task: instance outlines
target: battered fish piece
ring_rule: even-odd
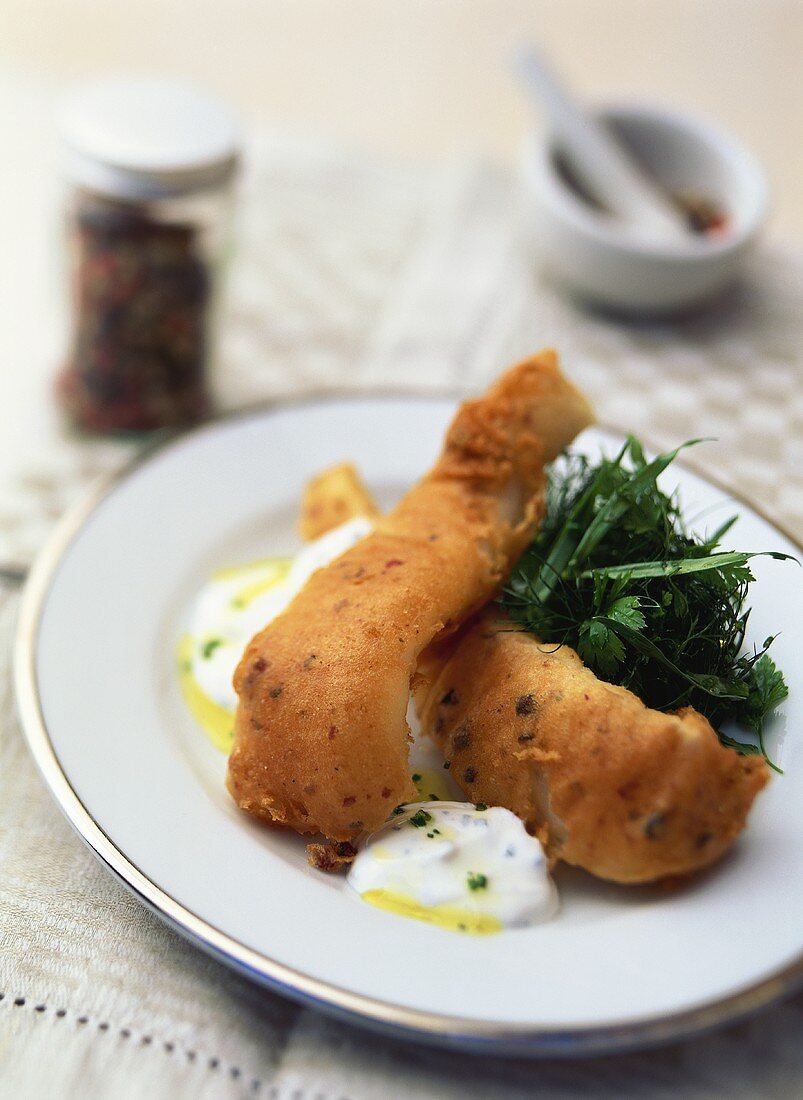
[[[299,533],[304,541],[311,541],[324,535],[334,528],[359,516],[372,519],[380,514],[380,509],[352,463],[344,463],[326,469],[309,481],[305,487],[299,520]],[[358,851],[348,840],[342,842],[310,843],[306,846],[308,861],[316,870],[329,873],[338,873],[351,865]]]
[[[542,842],[550,859],[580,866],[598,877],[621,883],[643,883],[697,871],[721,857],[743,829],[752,801],[769,779],[769,768],[760,757],[743,757],[721,744],[709,722],[691,707],[670,715],[649,709],[631,691],[600,681],[571,648],[546,645],[502,619],[497,608],[488,608],[459,635],[434,646],[424,657],[415,699],[424,730],[442,748],[454,779],[471,800],[510,808]]]
[[[241,808],[265,822],[346,842],[382,824],[393,807],[415,795],[408,768],[407,703],[419,655],[437,635],[454,629],[487,602],[534,533],[544,511],[545,467],[593,417],[587,402],[560,373],[554,352],[547,351],[510,369],[481,399],[464,402],[448,430],[443,451],[431,472],[387,516],[378,518],[375,530],[331,564],[315,573],[287,609],[249,643],[233,679],[239,698],[228,775],[228,788]]]
[[[304,491],[299,522],[299,532],[304,541],[312,541],[338,526],[359,515],[372,519],[379,515],[379,510],[369,491],[365,486],[353,464],[343,463],[325,470],[307,483]]]

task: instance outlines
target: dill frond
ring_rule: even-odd
[[[570,645],[599,676],[632,690],[649,706],[663,711],[691,705],[709,719],[723,743],[743,753],[765,755],[762,730],[767,716],[788,694],[783,675],[766,652],[774,639],[768,637],[760,649],[743,650],[750,610],[745,607],[752,576],[749,563],[757,554],[720,550],[721,541],[737,518],[730,518],[708,537],[698,537],[687,529],[677,495],[664,493],[657,481],[683,447],[648,461],[639,442],[630,436],[618,454],[592,465],[581,455],[562,456],[550,470],[546,515],[538,535],[519,560],[499,602],[510,618],[546,642]],[[720,731],[729,722],[754,732],[759,745],[738,741]],[[784,560],[789,556],[773,552],[767,556]]]

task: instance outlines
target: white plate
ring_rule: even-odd
[[[433,461],[454,405],[446,399],[368,398],[283,406],[215,423],[158,449],[68,517],[36,566],[24,600],[17,647],[17,693],[29,743],[56,800],[85,841],[134,892],[183,933],[239,970],[298,1000],[400,1033],[452,1045],[566,1055],[627,1048],[677,1037],[750,1011],[792,987],[803,971],[803,879],[800,868],[803,804],[803,590],[797,566],[758,559],[750,642],[782,630],[772,652],[789,679],[790,696],[768,733],[772,754],[785,770],[758,799],[745,836],[721,865],[677,892],[606,885],[565,867],[557,873],[563,909],[552,923],[484,938],[460,936],[363,905],[341,879],[308,868],[302,839],[261,827],[238,812],[223,788],[224,763],[185,711],[175,679],[175,652],[183,610],[213,568],[296,548],[294,526],[301,488],[309,477],[334,460],[354,459],[383,504],[390,504]],[[744,503],[728,503],[721,489],[677,465],[670,473],[692,513],[706,508],[709,523],[737,509],[742,516],[727,541],[736,548],[800,552],[788,538]],[[592,455],[620,437],[589,430],[580,443]]]

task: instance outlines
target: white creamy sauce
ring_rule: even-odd
[[[498,806],[480,810],[470,803],[432,801],[405,806],[365,842],[348,874],[348,882],[365,901],[391,911],[460,931],[482,934],[526,926],[549,919],[557,910],[557,893],[549,875],[546,858],[539,841],[527,833],[521,821],[511,812]]]
[[[245,648],[251,638],[284,610],[313,573],[339,556],[371,531],[372,523],[364,517],[357,517],[303,547],[293,559],[275,558],[223,570],[213,576],[198,594],[190,615],[188,630],[192,643],[189,655],[184,655],[191,663],[191,674],[199,689],[216,705],[232,712],[236,709],[237,698],[232,685],[233,674]]]

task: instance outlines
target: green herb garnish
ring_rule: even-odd
[[[432,815],[422,809],[420,809],[410,817],[409,824],[417,828],[425,827],[432,819]]]
[[[204,643],[201,649],[201,654],[204,659],[210,659],[215,650],[224,644],[223,640],[219,638],[211,638]]]
[[[467,878],[468,889],[474,891],[488,888],[488,879],[486,875],[472,872],[469,872]]]
[[[411,778],[414,783],[418,783],[421,781],[422,777],[419,773],[414,773]]]
[[[630,436],[617,456],[592,465],[582,456],[570,455],[554,464],[550,473],[546,516],[538,535],[522,556],[500,600],[510,619],[546,641],[570,645],[598,675],[633,690],[648,706],[665,711],[693,705],[717,728],[730,721],[756,733],[758,746],[719,734],[721,742],[744,754],[761,754],[769,762],[764,746],[763,729],[765,718],[788,694],[783,676],[767,653],[773,637],[751,652],[742,652],[749,613],[745,603],[752,575],[748,562],[758,554],[721,551],[720,543],[737,518],[730,518],[705,539],[688,532],[676,494],[667,495],[656,482],[683,447],[647,461],[639,442]],[[789,556],[771,551],[767,556],[784,561]]]
[[[475,803],[475,811],[485,811],[488,809],[488,805],[482,802],[477,802],[479,803]]]

